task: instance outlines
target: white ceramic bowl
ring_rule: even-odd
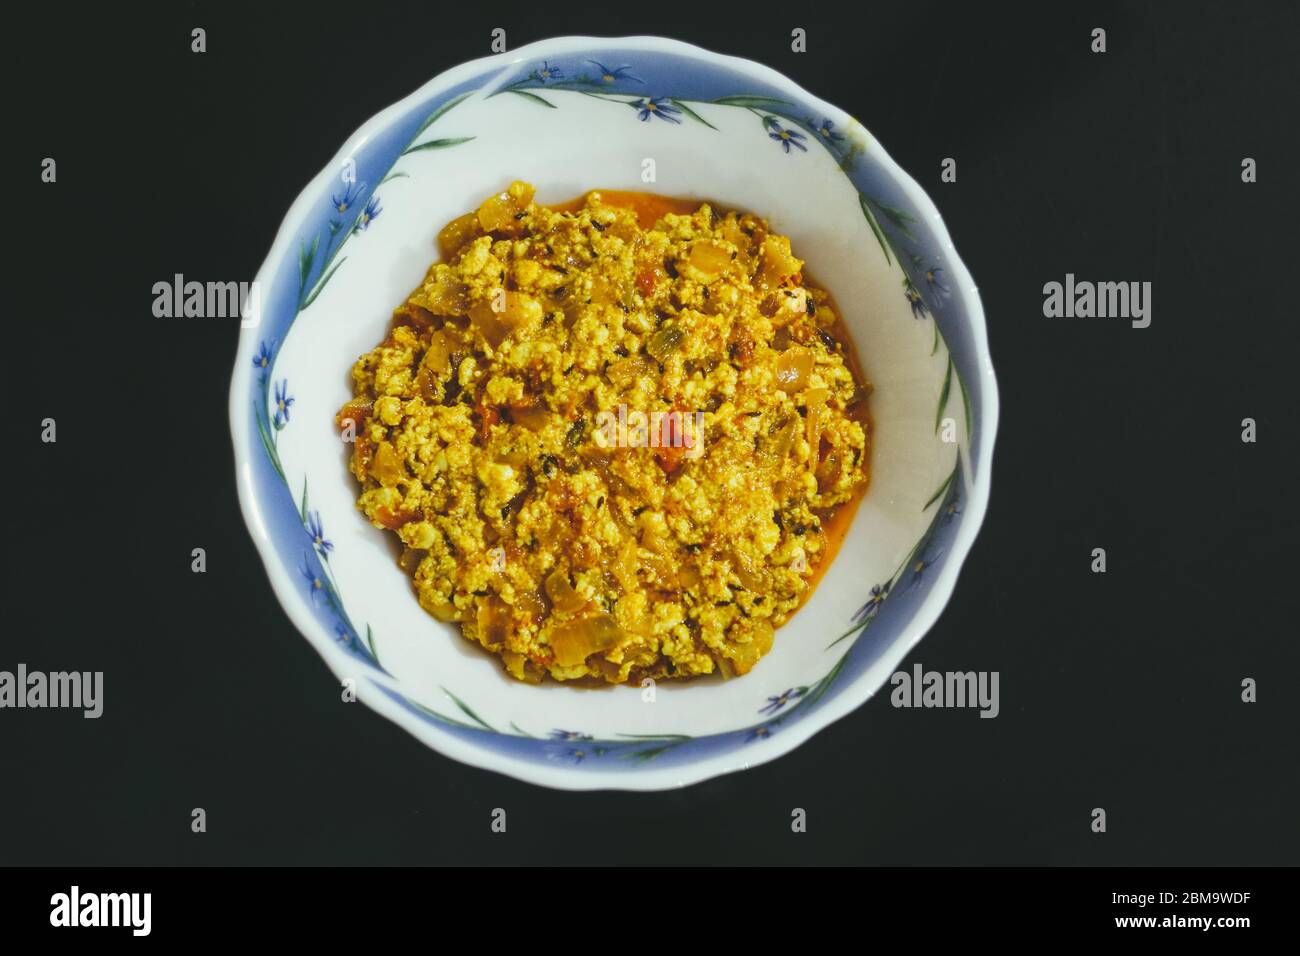
[[[565,788],[658,789],[686,784],[776,758],[871,697],[939,616],[982,520],[988,498],[997,398],[980,301],[932,202],[854,119],[766,67],[661,38],[569,38],[544,41],[452,69],[365,123],[295,201],[258,276],[260,301],[246,319],[232,384],[230,408],[241,506],[276,593],[290,617],[340,678],[354,680],[359,698],[446,756],[544,785]],[[438,227],[517,177],[537,184],[539,202],[562,201],[598,187],[707,198],[768,217],[838,301],[875,390],[871,407],[876,429],[871,485],[836,559],[810,602],[778,632],[774,650],[745,678],[659,684],[651,701],[638,686],[594,689],[513,682],[494,659],[421,610],[386,538],[362,517],[332,415],[349,397],[352,362],[383,337],[390,315],[433,262]]]

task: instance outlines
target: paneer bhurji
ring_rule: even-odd
[[[375,526],[393,531],[404,546],[398,564],[411,576],[422,608],[501,658],[508,673],[521,680],[594,678],[608,683],[748,672],[773,645],[774,633],[810,594],[867,482],[871,440],[864,383],[828,294],[810,284],[788,241],[756,216],[642,194],[595,192],[562,207],[536,204],[533,186],[518,181],[440,231],[442,258],[396,312],[386,339],[354,364],[355,395],[336,419],[355,439],[350,468],[362,486],[358,506]]]

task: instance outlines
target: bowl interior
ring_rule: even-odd
[[[680,766],[769,738],[855,684],[853,707],[878,687],[919,632],[917,620],[962,519],[965,491],[971,481],[973,347],[969,343],[960,268],[931,209],[921,209],[889,170],[868,133],[845,114],[730,61],[626,41],[591,41],[605,46],[550,46],[422,91],[379,118],[304,195],[285,261],[274,264],[259,326],[245,332],[254,459],[261,458],[258,513],[318,641],[335,644],[334,669],[355,674],[438,731],[521,760],[628,769],[652,762]],[[774,648],[747,677],[600,688],[513,682],[494,659],[424,612],[394,560],[392,536],[374,529],[354,507],[357,492],[332,415],[351,396],[350,365],[384,336],[390,316],[435,259],[438,228],[514,178],[535,183],[539,202],[562,202],[599,186],[705,199],[769,218],[839,305],[874,392],[872,480],[843,545],[811,600],[778,632]]]

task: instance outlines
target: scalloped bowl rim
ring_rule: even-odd
[[[687,785],[764,763],[790,752],[819,731],[860,707],[880,688],[865,686],[865,674],[785,731],[740,754],[734,750],[677,767],[646,767],[634,774],[606,772],[576,773],[562,765],[533,762],[465,742],[425,721],[384,692],[384,684],[400,694],[400,683],[375,673],[365,675],[376,687],[357,681],[358,699],[435,750],[457,761],[551,788],[574,790],[658,790]],[[882,657],[893,671],[931,628],[947,604],[985,517],[990,494],[993,450],[999,415],[999,397],[988,345],[984,312],[973,278],[959,256],[933,200],[872,135],[870,154],[882,173],[892,180],[922,215],[947,256],[955,293],[965,308],[974,355],[973,366],[980,379],[978,423],[971,445],[977,450],[967,503],[948,556],[923,602]],[[312,202],[334,179],[341,164],[413,105],[497,66],[486,86],[505,79],[509,66],[528,60],[581,51],[590,53],[604,46],[673,54],[708,62],[786,90],[797,99],[847,123],[852,117],[772,68],[747,59],[717,53],[677,40],[651,36],[608,37],[566,36],[536,41],[508,52],[475,59],[446,70],[364,122],[297,196],[286,214],[257,276],[258,285],[269,284],[279,263],[292,253],[293,237],[307,219]],[[286,614],[340,679],[356,674],[353,659],[308,613],[279,557],[274,554],[252,474],[250,451],[258,447],[251,434],[246,404],[256,328],[241,328],[232,380],[229,405],[238,495],[243,516],[276,596]]]

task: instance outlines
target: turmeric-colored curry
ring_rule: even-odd
[[[532,186],[518,181],[439,233],[442,258],[396,312],[387,338],[354,366],[355,396],[337,415],[356,437],[350,467],[362,487],[358,506],[377,527],[392,530],[404,545],[399,564],[412,577],[421,606],[497,656],[515,678],[620,682],[748,672],[773,645],[774,633],[810,594],[867,483],[870,441],[865,385],[828,294],[810,283],[787,238],[773,232],[762,218],[692,202],[631,193],[595,192],[564,206],[539,206]]]

